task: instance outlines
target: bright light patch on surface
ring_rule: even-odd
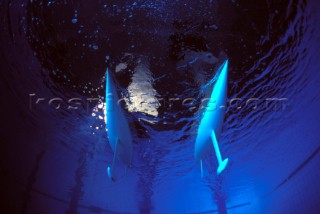
[[[157,93],[155,89],[152,86],[152,78],[151,73],[149,69],[145,60],[141,60],[135,69],[135,73],[133,74],[132,81],[128,88],[129,98],[126,98],[125,101],[129,112],[139,112],[157,117],[158,113],[157,109],[160,105],[156,97]]]

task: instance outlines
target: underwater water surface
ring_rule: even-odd
[[[255,1],[251,0],[161,1],[83,1],[19,1],[1,0],[0,5],[1,26],[0,41],[0,62],[1,70],[0,83],[2,99],[1,139],[0,144],[1,213],[163,213],[320,213],[320,194],[320,136],[319,132],[320,122],[320,60],[320,3],[315,0],[267,0]],[[194,147],[198,126],[204,110],[203,99],[207,98],[217,79],[217,70],[227,58],[229,63],[228,98],[225,117],[219,142],[222,157],[229,157],[229,164],[221,175],[215,174],[218,164],[213,150],[203,162],[204,175],[201,179],[200,164],[194,160]],[[105,73],[108,68],[114,80],[133,138],[133,164],[124,174],[124,165],[117,160],[114,171],[119,177],[115,183],[108,178],[106,167],[112,163],[113,153],[108,143],[105,116]]]

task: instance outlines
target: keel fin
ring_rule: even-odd
[[[117,148],[118,144],[120,141],[118,138],[116,141],[114,153],[113,159],[111,167],[109,165],[107,169],[108,176],[111,180],[115,182],[114,171],[114,165],[116,160],[117,152]]]
[[[217,173],[218,175],[222,173],[226,167],[228,163],[228,158],[227,158],[222,161],[222,159],[219,147],[217,140],[216,135],[214,131],[215,130],[212,130],[211,137],[213,144],[215,152],[217,157],[218,163],[219,165],[217,169]]]

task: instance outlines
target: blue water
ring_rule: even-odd
[[[319,4],[316,0],[302,1],[200,1],[157,1],[153,2],[135,1],[120,2],[116,1],[71,1],[45,1],[0,1],[1,17],[0,52],[2,105],[0,162],[1,196],[3,213],[208,213],[319,213],[320,143],[319,127],[320,105],[319,87],[320,83],[320,29]],[[201,99],[207,97],[216,79],[216,70],[227,57],[229,62],[228,104],[219,143],[222,156],[230,159],[226,169],[220,176],[216,175],[217,161],[213,150],[203,163],[205,177],[201,178],[200,165],[194,159],[194,146],[197,129],[203,111]],[[124,166],[118,161],[115,166],[117,175],[121,178],[115,182],[109,181],[106,169],[112,163],[113,153],[108,143],[104,117],[104,76],[107,66],[116,82],[134,140],[134,154],[133,163],[124,177]],[[77,98],[81,105],[75,102],[70,98]],[[267,100],[273,98],[281,99],[277,101]],[[185,98],[192,98],[183,104]]]

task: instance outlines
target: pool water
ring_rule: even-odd
[[[1,16],[0,51],[2,105],[0,164],[2,213],[157,213],[161,214],[190,213],[320,213],[320,174],[320,133],[320,98],[319,94],[320,76],[320,27],[319,3],[315,0],[252,1],[248,0],[182,1],[9,1],[0,1]],[[223,158],[229,158],[227,169],[217,176],[217,160],[213,149],[203,162],[203,178],[201,178],[200,163],[194,160],[194,147],[198,126],[205,108],[204,99],[208,97],[217,79],[219,67],[227,58],[229,63],[228,76],[228,99],[219,145]],[[123,163],[116,161],[115,172],[118,178],[114,183],[108,178],[107,169],[113,158],[113,153],[108,142],[105,117],[105,74],[107,67],[112,75],[133,139],[133,163],[126,171]]]

